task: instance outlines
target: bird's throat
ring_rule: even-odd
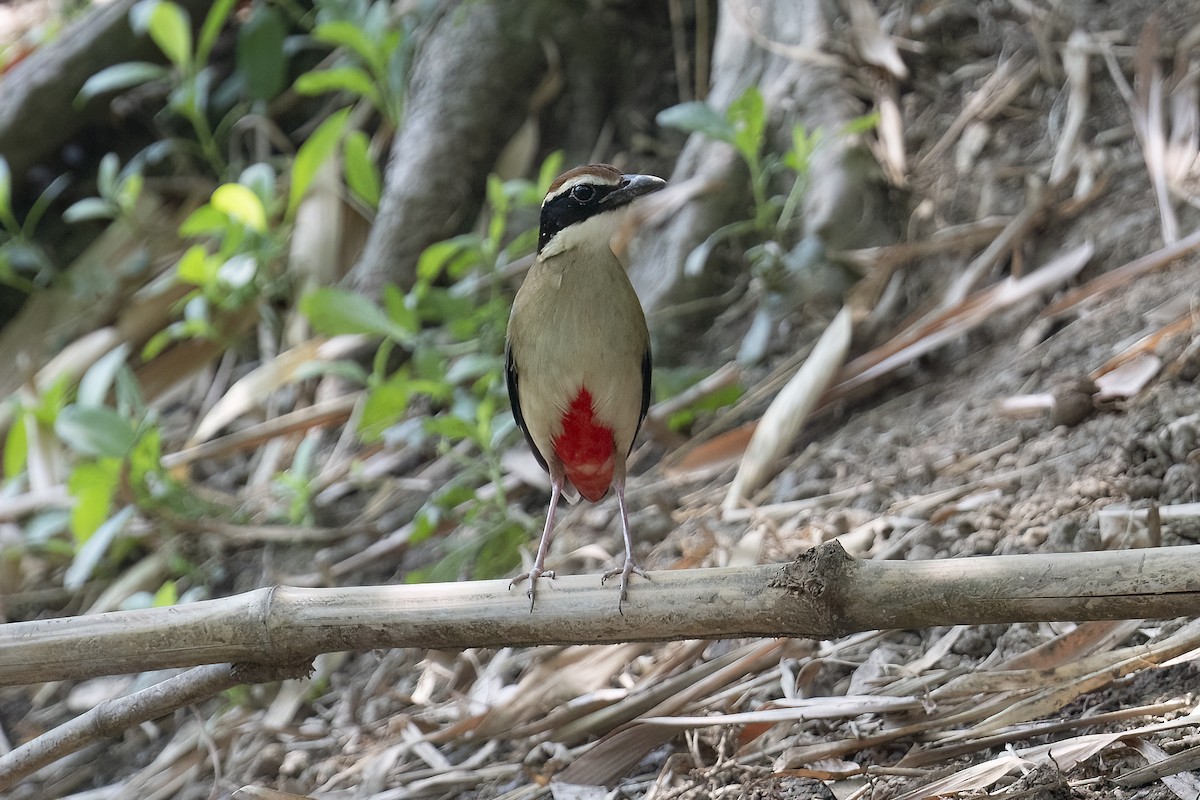
[[[587,388],[583,386],[562,416],[562,433],[553,440],[554,452],[563,465],[566,476],[585,499],[595,502],[603,498],[612,482],[614,467],[614,442],[613,431],[599,422],[595,417],[593,399]]]

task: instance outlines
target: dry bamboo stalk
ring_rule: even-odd
[[[116,736],[130,727],[165,715],[188,704],[202,701],[222,691],[244,683],[263,682],[302,677],[308,673],[306,669],[274,669],[268,668],[241,670],[229,664],[215,664],[194,669],[171,677],[128,696],[104,701],[72,720],[0,756],[0,791],[12,788],[20,780],[46,765],[101,739]]]
[[[341,424],[348,420],[355,405],[361,399],[362,393],[357,392],[292,411],[218,438],[196,444],[177,452],[165,454],[161,460],[164,468],[170,470],[204,459],[224,457],[245,450],[252,449],[274,438],[301,431],[307,431],[320,426]]]
[[[1183,238],[1116,268],[1103,273],[1084,284],[1067,292],[1040,313],[1040,318],[1052,318],[1070,309],[1083,301],[1116,288],[1145,274],[1166,267],[1200,247],[1200,229]]]
[[[221,662],[275,664],[303,663],[322,652],[393,647],[454,648],[772,636],[832,638],[856,631],[966,624],[1200,616],[1200,546],[1067,554],[1028,555],[903,562],[857,561],[832,542],[815,549],[791,564],[659,572],[636,584],[619,614],[615,589],[601,586],[598,576],[566,576],[544,583],[533,614],[522,591],[509,591],[507,581],[325,589],[271,588],[182,606],[0,624],[0,686]]]
[[[852,316],[849,307],[843,307],[826,328],[802,366],[778,394],[761,418],[721,508],[726,512],[739,508],[743,501],[775,475],[778,467],[777,463],[792,445],[812,410],[845,361],[852,337]]]

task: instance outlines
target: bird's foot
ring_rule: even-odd
[[[534,611],[536,583],[538,579],[543,577],[552,579],[556,576],[554,570],[545,570],[535,566],[533,569],[514,578],[510,581],[509,588],[511,590],[516,585],[527,579],[529,580],[529,589],[526,593],[530,600],[530,613]]]
[[[648,580],[651,578],[631,557],[627,557],[622,568],[614,568],[604,573],[602,577],[602,584],[611,578],[617,575],[621,576],[618,610],[622,614],[621,606],[628,598],[628,585],[631,574],[636,574]]]

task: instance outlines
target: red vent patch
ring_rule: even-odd
[[[564,465],[566,477],[585,499],[595,502],[603,498],[611,484],[614,470],[614,442],[612,430],[595,421],[592,397],[586,388],[582,388],[562,417],[562,432],[553,442],[555,453]]]

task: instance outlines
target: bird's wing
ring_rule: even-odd
[[[511,344],[506,341],[505,352],[505,371],[506,383],[511,406],[515,420],[536,459],[542,468],[549,472],[547,461],[537,447],[529,431],[521,410],[518,386],[518,370],[512,353]],[[648,401],[648,392],[645,397]],[[642,406],[646,406],[645,400]]]
[[[651,398],[651,384],[652,360],[650,347],[648,343],[643,357],[641,369],[642,387],[642,396],[638,424],[635,430],[633,439],[631,443],[629,452],[632,453],[633,445],[642,424],[647,415]]]

